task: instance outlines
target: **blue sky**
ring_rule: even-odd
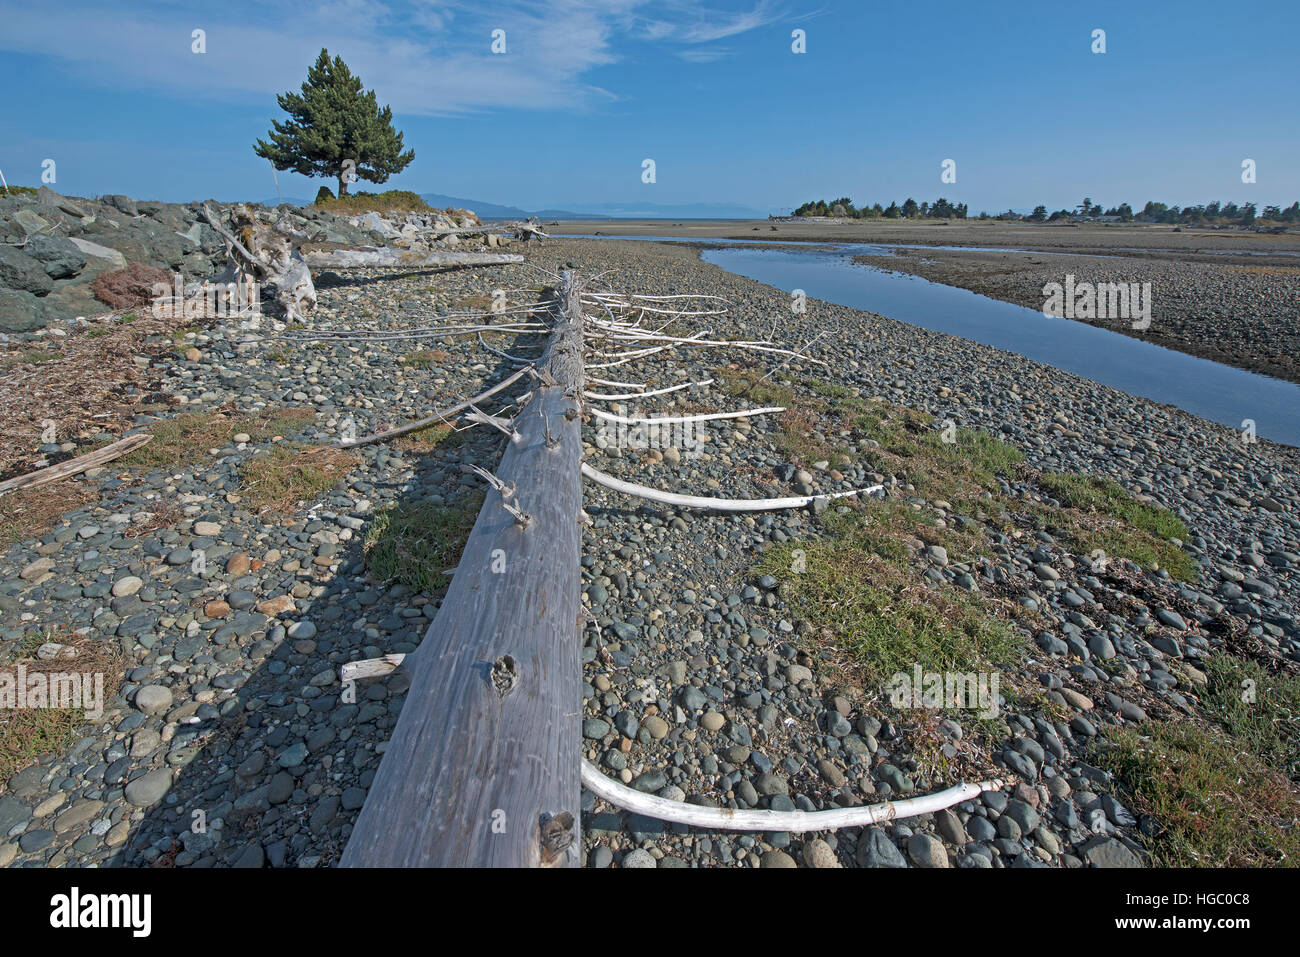
[[[441,193],[533,208],[605,203],[734,203],[779,213],[811,198],[847,195],[859,202],[946,197],[978,211],[1127,201],[1290,203],[1300,197],[1300,76],[1293,54],[1300,14],[1296,0],[1213,2],[947,2],[592,0],[401,2],[394,0],[42,3],[0,1],[0,84],[7,93],[0,117],[0,169],[11,184],[39,185],[42,160],[55,159],[58,191],[77,196],[116,192],[165,200],[260,199],[275,195],[271,169],[251,148],[281,114],[274,95],[298,87],[322,45],[343,58],[393,111],[416,161],[382,187]],[[280,173],[282,194],[311,197],[322,182]],[[956,160],[957,183],[939,180],[944,159]],[[1241,162],[1256,161],[1257,183],[1241,183]],[[491,53],[491,32],[506,31],[506,54]],[[1106,31],[1106,53],[1091,52],[1093,29]],[[642,183],[641,163],[654,158],[657,182]],[[206,54],[191,52],[194,29],[206,31]],[[805,30],[807,53],[791,52],[794,29]]]

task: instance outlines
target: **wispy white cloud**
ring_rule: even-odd
[[[675,55],[680,59],[689,62],[700,63],[713,62],[732,55],[732,51],[726,48],[714,46],[708,47],[688,47],[677,51]]]
[[[625,42],[648,41],[693,62],[706,62],[729,54],[703,45],[761,27],[779,16],[766,0],[740,12],[716,13],[684,0],[516,0],[487,7],[476,0],[327,0],[315,4],[281,0],[229,0],[197,13],[166,0],[142,0],[126,10],[98,6],[26,5],[5,9],[0,51],[50,57],[85,84],[134,92],[143,89],[183,98],[245,99],[300,86],[305,68],[324,46],[344,59],[397,113],[411,115],[466,113],[503,108],[580,109],[618,97],[588,80],[591,72],[619,61]],[[191,52],[191,31],[206,31],[207,54]],[[505,30],[507,54],[491,53],[492,30]]]
[[[769,3],[763,0],[753,10],[745,11],[727,16],[712,14],[706,10],[700,10],[696,21],[679,34],[681,41],[689,43],[705,43],[737,35],[767,25],[781,17]]]

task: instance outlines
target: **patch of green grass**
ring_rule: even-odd
[[[743,397],[762,406],[779,406],[790,407],[796,404],[796,396],[792,389],[775,382],[759,369],[736,369],[725,368],[717,370],[716,377],[723,392],[728,395]]]
[[[460,501],[445,506],[425,502],[399,505],[380,513],[371,525],[364,544],[365,563],[368,570],[383,581],[398,581],[419,592],[432,593],[447,586],[449,579],[441,573],[456,565],[484,500],[484,494],[478,490]]]
[[[315,206],[340,215],[352,215],[374,211],[380,212],[431,211],[431,207],[417,194],[403,190],[389,190],[381,193],[360,192],[340,197],[318,195]]]
[[[1294,674],[1273,675],[1256,662],[1242,660],[1224,652],[1210,656],[1205,662],[1208,684],[1200,700],[1208,715],[1219,721],[1228,733],[1293,781],[1300,781],[1300,678]]]
[[[841,456],[853,457],[839,439],[821,438],[849,431],[854,441],[869,440],[876,446],[865,455],[874,469],[902,475],[924,496],[966,504],[987,493],[998,494],[997,475],[1010,474],[1025,457],[1018,448],[984,432],[963,428],[936,430],[930,417],[905,407],[858,397],[847,387],[811,378],[800,385],[813,396],[801,395],[794,387],[773,382],[758,368],[727,368],[715,372],[724,392],[756,404],[786,407],[774,445],[783,454],[798,462],[835,461]]]
[[[37,192],[37,188],[21,186],[16,186],[11,184],[8,187],[7,195],[35,195]],[[0,195],[5,195],[7,194],[0,190]]]
[[[441,423],[400,436],[392,442],[397,449],[422,453],[427,453],[441,447],[456,448],[463,444],[466,439],[466,432],[456,431],[452,425]]]
[[[1138,501],[1118,483],[1108,478],[1070,473],[1044,473],[1039,480],[1039,484],[1067,507],[1098,511],[1123,520],[1136,527],[1162,538],[1185,538],[1189,532],[1183,522],[1166,510]]]
[[[1249,748],[1220,733],[1206,730],[1181,720],[1109,731],[1097,753],[1097,764],[1111,771],[1130,796],[1132,809],[1152,816],[1161,828],[1148,842],[1154,865],[1166,867],[1267,867],[1300,865],[1300,802],[1283,776],[1265,765]]]
[[[960,672],[985,671],[1013,660],[1023,641],[1015,629],[974,599],[948,586],[928,587],[911,572],[905,546],[895,534],[895,526],[908,520],[905,512],[896,508],[864,526],[862,512],[831,516],[823,525],[822,538],[778,544],[767,551],[755,574],[772,574],[782,580],[782,593],[798,615],[811,621],[847,658],[868,684],[882,685],[898,672],[909,673],[918,662],[925,671]]]
[[[290,406],[253,414],[187,413],[157,422],[151,427],[152,441],[117,461],[121,466],[133,468],[158,468],[178,465],[206,457],[210,448],[220,448],[231,442],[235,434],[249,434],[253,442],[262,442],[296,431],[315,418],[314,409],[303,406]]]
[[[28,349],[21,352],[21,361],[27,363],[35,364],[53,360],[59,358],[59,353],[35,349]]]
[[[843,398],[853,395],[853,390],[844,386],[815,379],[811,379],[806,382],[807,387],[816,395],[827,398]]]
[[[347,475],[348,471],[361,463],[356,457],[341,450],[327,447],[304,449],[287,443],[272,447],[269,452],[253,456],[240,469],[241,486],[240,493],[260,512],[289,513],[326,492]]]
[[[1175,580],[1196,581],[1199,570],[1192,557],[1168,539],[1184,540],[1189,534],[1186,525],[1169,511],[1138,501],[1112,479],[1069,473],[1043,473],[1037,483],[1068,509],[1075,509],[1078,516],[1064,516],[1068,536],[1079,551],[1089,554],[1099,548],[1108,555],[1130,559],[1145,567],[1159,566],[1167,570]]]
[[[102,675],[103,704],[112,699],[120,688],[125,661],[115,642],[86,639],[76,635],[42,631],[27,634],[16,647],[11,660],[3,662],[3,669],[11,680],[16,678],[16,665],[21,662],[26,669],[31,694],[31,680],[38,674],[50,675],[72,671],[88,675]],[[79,707],[60,707],[0,708],[0,780],[6,780],[15,772],[46,755],[63,752],[82,735],[82,725],[88,719],[85,710]],[[76,648],[75,657],[41,661],[33,657],[37,648],[49,640]],[[47,705],[68,703],[67,698],[60,702],[56,684],[53,699],[47,697]],[[54,678],[47,678],[45,686],[49,696]]]
[[[407,366],[418,369],[429,368],[436,362],[445,362],[449,357],[445,351],[438,349],[421,349],[409,353],[402,357],[400,361]]]
[[[981,431],[959,428],[954,432],[930,432],[925,434],[924,442],[933,452],[954,467],[963,469],[971,479],[986,488],[993,489],[997,487],[995,476],[1010,474],[1016,465],[1024,461],[1024,454],[1019,448]],[[952,442],[945,441],[944,435],[952,435]]]

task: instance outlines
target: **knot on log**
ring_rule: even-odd
[[[511,655],[507,654],[498,658],[494,663],[491,670],[491,681],[499,699],[504,699],[515,688],[519,677],[515,660]]]
[[[553,817],[543,813],[539,825],[539,846],[541,866],[546,867],[563,863],[563,858],[574,839],[573,829],[575,821],[573,815],[568,812],[562,812]]]

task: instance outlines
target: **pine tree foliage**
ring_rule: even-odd
[[[380,184],[412,163],[414,150],[403,151],[403,134],[393,128],[391,107],[379,108],[374,90],[362,92],[362,82],[337,55],[331,61],[327,49],[322,49],[299,93],[290,92],[277,96],[279,106],[291,117],[285,122],[274,121],[269,143],[259,138],[255,147],[256,154],[270,160],[277,170],[288,170],[311,177],[332,176],[338,178],[340,196],[346,195],[350,175]]]

